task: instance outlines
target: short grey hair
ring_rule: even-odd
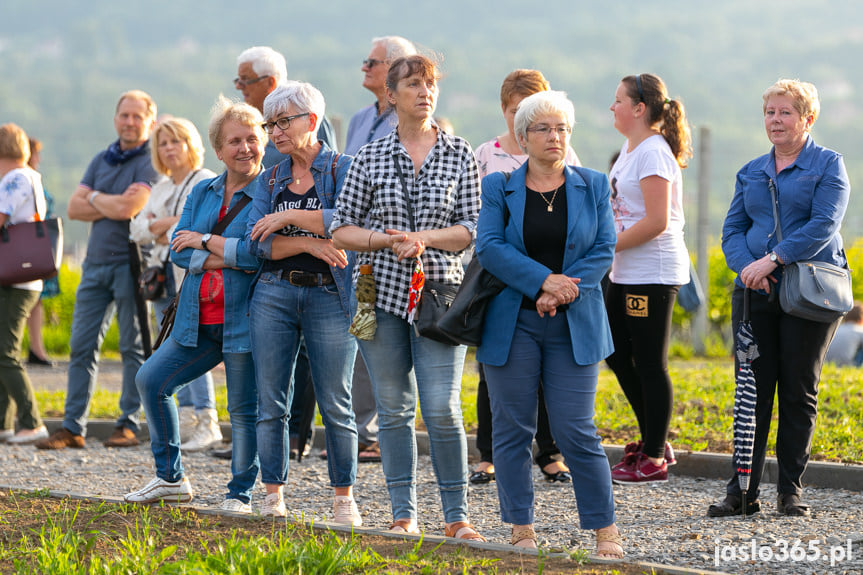
[[[277,84],[285,82],[288,77],[285,57],[281,54],[270,47],[266,46],[255,46],[245,50],[237,57],[237,66],[247,63],[251,64],[254,71],[258,76],[270,76],[274,78]]]
[[[570,128],[575,124],[574,105],[568,98],[566,93],[562,91],[549,91],[537,92],[523,99],[519,104],[515,115],[513,127],[521,148],[521,138],[527,140],[527,129],[539,116],[549,114],[563,114]]]
[[[216,152],[220,151],[223,143],[222,129],[226,122],[233,121],[245,126],[253,128],[258,135],[262,149],[266,145],[268,138],[262,126],[263,120],[259,111],[255,108],[245,103],[231,100],[220,94],[212,109],[208,129],[209,140],[212,147]]]
[[[324,117],[325,111],[325,101],[321,92],[311,84],[303,82],[289,81],[275,88],[264,100],[263,110],[266,121],[274,121],[278,115],[286,113],[292,103],[297,110],[297,114],[308,112],[316,115],[316,121],[313,132],[316,133]]]
[[[388,63],[393,61],[398,58],[414,55],[417,51],[413,43],[403,37],[397,36],[383,36],[372,39],[372,46],[381,45],[385,48],[385,58]]]

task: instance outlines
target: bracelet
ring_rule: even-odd
[[[372,238],[374,234],[374,231],[370,231],[370,234],[368,238],[368,251],[371,252],[372,250]]]
[[[88,196],[88,202],[92,207],[95,197],[99,195],[102,192],[97,191],[93,191],[92,190]]]

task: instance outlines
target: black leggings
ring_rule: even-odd
[[[623,285],[609,282],[606,292],[606,305],[615,351],[605,360],[614,373],[637,418],[643,444],[643,451],[648,457],[657,458],[663,457],[672,412],[673,390],[667,367],[667,358],[673,307],[679,286],[655,284],[641,285]]]
[[[492,417],[488,390],[483,365],[478,363],[479,383],[477,391],[477,423],[476,445],[483,462],[493,463],[492,436]],[[563,462],[563,458],[551,434],[543,392],[540,385],[539,396],[537,426],[535,437],[538,449],[533,461],[542,468],[557,460]]]

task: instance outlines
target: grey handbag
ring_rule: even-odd
[[[783,278],[779,291],[781,309],[790,315],[818,322],[829,323],[841,318],[853,307],[852,281],[849,269],[818,261],[803,261],[789,263],[784,266]],[[777,193],[775,184],[771,178],[767,183],[771,194],[777,239],[782,242],[782,235],[776,197]]]

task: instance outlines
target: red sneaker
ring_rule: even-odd
[[[617,484],[634,484],[650,482],[667,482],[667,464],[664,460],[660,466],[653,464],[648,458],[641,456],[636,465],[613,470],[611,474],[613,482]]]
[[[627,469],[631,470],[636,467],[642,454],[639,452],[629,452],[624,455],[621,461],[612,467],[612,471],[622,469]]]
[[[677,463],[675,456],[674,451],[670,443],[666,441],[664,455],[666,462],[667,466],[671,466]]]

